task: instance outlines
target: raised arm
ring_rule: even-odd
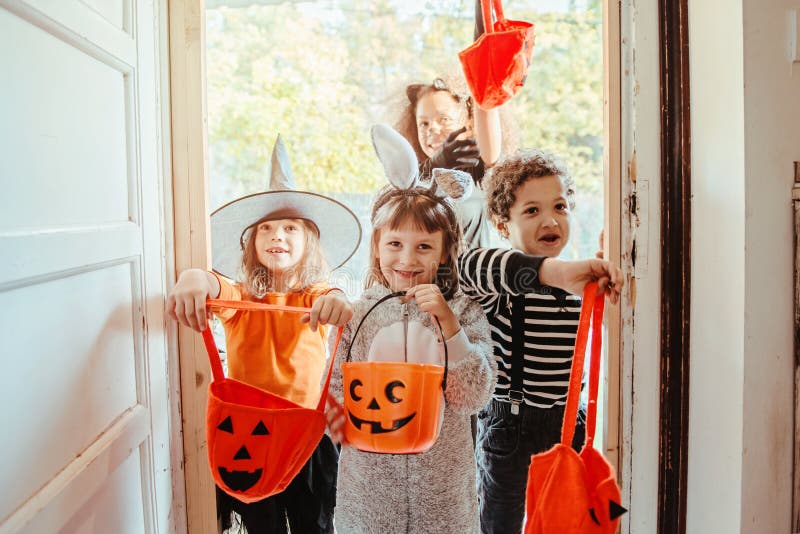
[[[482,109],[476,105],[474,111],[475,135],[481,159],[486,168],[492,167],[501,156],[502,134],[498,108],[487,110]]]
[[[484,110],[475,105],[474,116],[474,131],[481,158],[486,168],[492,167],[497,161],[501,155],[502,133],[498,109]],[[485,27],[482,15],[481,0],[475,0],[475,18],[474,39],[476,40],[485,32]]]

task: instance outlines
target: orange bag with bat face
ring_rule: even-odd
[[[211,365],[214,380],[209,384],[206,419],[206,430],[209,465],[215,482],[223,491],[245,503],[255,502],[283,491],[306,463],[322,438],[326,424],[325,408],[332,367],[332,360],[316,409],[306,408],[292,401],[237,380],[225,377],[216,345],[209,327],[202,334]],[[253,302],[209,299],[206,305],[266,312],[273,310],[307,313],[311,310],[306,308],[261,304]],[[337,348],[342,332],[339,327],[336,340]]]
[[[459,59],[473,98],[480,107],[488,110],[503,104],[517,94],[525,82],[532,55],[534,43],[534,24],[525,21],[509,20],[504,17],[501,0],[481,0],[482,14],[486,31],[471,45],[459,53]],[[498,19],[492,24],[492,9]]]
[[[525,534],[615,534],[619,523],[619,517],[627,511],[620,505],[621,495],[612,465],[593,447],[596,420],[602,338],[603,294],[597,295],[597,283],[590,283],[585,287],[562,429],[561,442],[548,451],[533,456],[529,469],[526,497],[526,515]],[[585,351],[591,320],[592,337],[589,388],[589,399],[586,424],[586,441],[579,455],[570,447],[574,434],[580,393]]]

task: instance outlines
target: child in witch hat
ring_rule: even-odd
[[[278,136],[272,154],[269,191],[238,198],[211,214],[212,270],[188,269],[182,273],[167,302],[168,314],[181,323],[197,331],[207,329],[207,312],[214,312],[225,328],[229,376],[311,408],[316,405],[321,391],[320,382],[325,366],[325,331],[317,325],[343,325],[353,316],[353,308],[343,293],[327,286],[328,265],[337,268],[348,260],[359,244],[362,230],[356,216],[345,206],[325,196],[294,190],[292,174],[282,139]],[[323,437],[312,457],[284,492],[248,505],[218,490],[218,513],[225,529],[230,525],[230,510],[238,512],[249,534],[287,532],[287,521],[293,532],[315,533],[332,532],[338,452],[328,437]],[[301,318],[290,312],[256,312],[227,309],[206,309],[206,298],[255,301],[261,303],[310,308],[311,312]],[[298,361],[297,354],[311,354],[319,356]]]

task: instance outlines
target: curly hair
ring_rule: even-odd
[[[549,153],[536,149],[522,150],[511,156],[502,159],[491,169],[486,185],[487,206],[489,213],[494,219],[504,222],[509,220],[510,210],[516,200],[515,194],[518,188],[531,179],[553,176],[558,177],[564,187],[570,209],[574,209],[575,182],[567,167],[561,160]]]
[[[301,291],[311,286],[326,280],[329,273],[329,269],[320,244],[318,227],[312,221],[305,219],[297,219],[303,224],[305,231],[305,250],[304,255],[300,262],[292,268],[296,272],[298,283],[290,292]],[[242,271],[244,275],[244,287],[249,294],[257,298],[263,298],[265,294],[276,291],[271,271],[259,262],[255,248],[255,229],[263,222],[271,220],[269,216],[265,216],[245,230],[244,244],[242,256]]]
[[[462,238],[461,231],[455,212],[448,202],[423,187],[417,187],[409,189],[398,189],[388,185],[378,195],[373,205],[371,220],[373,228],[369,253],[369,272],[365,284],[366,288],[379,284],[388,286],[388,282],[381,272],[378,249],[381,230],[385,228],[395,230],[409,222],[419,229],[431,233],[441,230],[443,234],[443,249],[446,254],[446,261],[440,266],[436,282],[445,295],[452,295],[458,287],[457,259],[460,252]]]

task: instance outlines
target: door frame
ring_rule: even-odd
[[[190,267],[208,268],[210,264],[208,209],[207,125],[205,83],[205,0],[173,0],[169,3],[169,20],[172,151],[175,275]],[[603,0],[604,122],[604,141],[608,150],[604,151],[605,241],[604,254],[627,272],[633,272],[631,249],[633,242],[627,195],[632,186],[623,176],[622,151],[622,129],[627,113],[623,108],[622,44],[621,15],[632,6],[624,0]],[[177,334],[177,348],[180,359],[186,502],[188,532],[207,533],[217,528],[214,484],[207,467],[205,436],[205,413],[206,393],[210,375],[203,343],[193,331],[181,326]],[[625,358],[632,358],[633,310],[622,310],[622,305],[607,308],[606,316],[608,357],[606,361],[606,413],[618,416],[605,418],[604,453],[622,476],[630,471],[621,465],[628,460],[631,426],[622,423],[623,412],[621,401],[631,379],[624,364]],[[625,289],[623,302],[630,306],[634,303],[630,289]]]
[[[169,17],[172,173],[174,267],[168,290],[173,286],[178,274],[188,268],[210,268],[210,250],[208,184],[206,104],[205,83],[205,0],[170,0],[168,4]],[[211,375],[202,339],[191,329],[181,326],[177,330],[177,352],[180,368],[180,388],[183,429],[184,479],[185,487],[187,532],[207,534],[217,531],[215,487],[207,466],[205,427],[206,395]]]
[[[691,164],[688,0],[659,0],[660,83],[661,105],[661,255],[660,362],[661,367],[658,519],[658,534],[683,534],[686,530],[689,418],[691,256]]]

